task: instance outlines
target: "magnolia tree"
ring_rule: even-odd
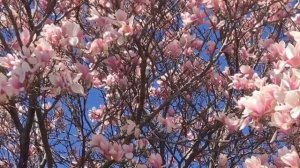
[[[0,68],[0,167],[135,167],[139,168],[182,167],[246,167],[250,168],[275,167],[300,168],[300,143],[300,31],[300,16],[296,13],[300,5],[288,0],[0,0]]]

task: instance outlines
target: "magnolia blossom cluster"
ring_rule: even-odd
[[[174,117],[169,115],[165,118],[164,118],[161,116],[158,117],[158,120],[159,122],[167,131],[169,133],[176,129],[177,127],[176,122],[175,124]]]
[[[299,95],[299,77],[300,70],[298,69],[297,60],[298,55],[297,47],[299,44],[297,43],[295,47],[289,43],[283,54],[279,55],[280,59],[280,63],[282,67],[275,67],[276,69],[270,71],[270,79],[275,83],[266,83],[261,86],[257,90],[253,92],[252,96],[248,96],[241,98],[238,102],[239,108],[243,109],[243,118],[250,118],[252,123],[259,123],[262,117],[268,116],[272,119],[271,122],[272,125],[278,127],[282,131],[288,133],[293,129],[292,125],[298,123],[299,115],[299,101],[298,103]]]
[[[248,126],[255,128],[258,131],[267,126],[274,127],[282,134],[293,134],[293,131],[299,127],[300,111],[300,92],[299,88],[300,84],[300,75],[299,56],[300,54],[298,38],[299,32],[292,32],[290,33],[296,42],[295,46],[290,43],[283,49],[284,42],[276,43],[271,43],[268,47],[268,51],[272,51],[270,54],[274,57],[268,57],[275,61],[273,68],[269,70],[269,80],[264,79],[262,82],[258,75],[251,67],[243,65],[240,68],[241,74],[235,74],[232,78],[232,88],[239,90],[252,90],[252,95],[241,97],[237,102],[237,108],[242,110],[242,116],[240,119],[234,116],[226,116],[222,114],[219,119],[231,133],[237,131],[242,130]],[[292,167],[299,167],[300,160],[297,151],[293,147],[290,151],[285,147],[278,150],[278,156],[274,158],[274,164],[278,167],[283,167],[287,166]],[[273,167],[268,163],[268,158],[264,155],[260,157],[253,156],[245,161],[245,167]],[[274,134],[274,140],[271,141],[277,140],[277,134]],[[276,48],[273,46],[282,46]]]
[[[77,73],[72,72],[67,67],[68,59],[63,57],[59,57],[55,54],[54,47],[62,45],[78,46],[82,39],[82,33],[77,24],[66,21],[60,27],[52,25],[46,25],[43,29],[41,38],[27,47],[23,46],[21,51],[13,54],[9,54],[5,57],[2,57],[0,61],[0,65],[8,70],[8,74],[1,74],[1,84],[3,91],[1,92],[3,96],[1,96],[2,102],[7,98],[18,95],[19,92],[29,89],[31,84],[36,81],[34,80],[35,75],[41,73],[49,74],[49,79],[51,86],[45,84],[43,90],[50,90],[51,94],[57,95],[61,93],[62,90],[66,90],[78,94],[84,94],[84,89],[78,80],[84,75],[85,80],[89,78],[89,70],[81,64],[77,63],[75,69],[77,69]],[[31,36],[26,28],[21,35],[22,44],[27,44]],[[61,62],[52,67],[52,64],[59,61]],[[16,46],[17,49],[20,46]]]
[[[122,145],[116,142],[111,143],[102,135],[93,135],[91,142],[91,145],[95,148],[99,149],[101,154],[107,159],[111,160],[120,161],[124,159],[135,162],[134,161],[134,153],[136,149],[135,149],[133,144],[129,144],[129,145],[124,144]],[[148,163],[154,168],[162,168],[162,159],[160,155],[158,154],[151,154],[148,159]],[[145,147],[145,143],[141,140],[138,144],[138,148],[142,149],[143,148]],[[142,168],[147,168],[146,164],[137,164],[137,167]]]
[[[243,164],[243,168],[272,168],[285,167],[296,168],[300,167],[300,159],[298,154],[294,146],[292,146],[290,150],[286,147],[285,147],[278,149],[277,153],[272,155],[264,154],[248,157]],[[228,167],[228,159],[226,154],[221,154],[219,157],[218,161],[218,165],[220,168],[224,168]],[[268,162],[271,158],[273,161],[273,163]]]
[[[167,42],[166,48],[165,46],[164,50],[164,54],[168,57],[172,59],[177,59],[181,57],[179,56],[183,54],[187,56],[191,56],[194,52],[196,50],[201,50],[201,49],[203,46],[203,41],[188,33],[184,33],[180,38],[179,40],[173,39],[171,40],[173,41]],[[214,47],[210,47],[213,49],[211,50],[212,52]]]
[[[125,87],[127,82],[126,76],[121,77],[109,73],[107,77],[99,77],[99,73],[89,70],[94,67],[77,62],[75,64],[72,71],[68,66],[72,60],[70,58],[55,54],[55,49],[62,46],[69,46],[85,52],[85,58],[92,63],[98,59],[95,55],[108,50],[108,46],[113,42],[117,42],[122,45],[124,36],[132,35],[134,33],[133,22],[133,18],[127,18],[127,14],[123,10],[118,10],[113,18],[99,16],[96,11],[88,20],[106,28],[102,38],[95,39],[90,43],[88,48],[85,50],[86,43],[84,41],[84,35],[79,25],[69,21],[62,22],[61,26],[52,24],[45,24],[41,33],[41,38],[27,46],[34,38],[26,27],[20,35],[20,38],[23,45],[21,48],[16,41],[14,45],[15,49],[21,49],[21,52],[10,54],[1,58],[0,65],[10,71],[8,74],[0,73],[1,87],[1,102],[5,102],[10,97],[18,95],[20,91],[28,89],[36,73],[40,73],[44,69],[45,74],[49,75],[49,79],[51,86],[47,85],[42,89],[46,90],[50,90],[51,94],[57,95],[64,91],[72,92],[78,94],[84,95],[85,89],[84,87],[89,87],[90,84],[94,84],[97,87],[100,83],[100,87],[103,79],[107,86],[112,86],[116,82]],[[122,68],[121,66],[119,57],[108,57],[106,60],[107,65],[113,68],[112,71],[116,70],[115,68]],[[89,85],[83,86],[79,79],[82,79]],[[114,29],[112,25],[119,25],[119,30]],[[103,18],[106,21],[102,23]],[[60,62],[59,65],[55,63]]]
[[[252,156],[251,158],[247,158],[245,161],[244,166],[246,168],[263,168],[288,167],[295,168],[300,167],[300,159],[298,154],[294,147],[291,147],[291,149],[286,148],[288,147],[284,147],[280,149],[278,149],[277,155],[268,156],[267,154],[262,155],[258,156]],[[274,164],[270,164],[268,161],[269,157],[270,157],[274,160]]]
[[[128,159],[132,159],[133,157],[133,150],[134,152],[133,144],[127,145],[121,145],[118,143],[117,142],[111,143],[103,136],[101,135],[94,135],[91,142],[91,145],[100,149],[101,154],[105,156],[108,159],[119,161],[123,159],[123,157],[127,158]]]
[[[1,14],[0,47],[4,56],[0,58],[0,104],[3,109],[0,116],[0,139],[10,139],[0,150],[1,159],[0,166],[7,167],[10,158],[22,168],[38,165],[52,167],[59,162],[68,166],[83,167],[98,167],[129,166],[141,168],[184,167],[195,165],[201,167],[225,167],[243,164],[244,167],[300,167],[297,146],[293,147],[288,136],[296,136],[299,131],[300,107],[300,32],[294,31],[284,34],[285,30],[294,30],[300,22],[299,16],[289,19],[296,11],[288,0],[188,0],[184,1],[126,0],[47,0],[17,1],[0,0]],[[265,147],[271,150],[264,155],[257,155]],[[277,43],[281,38],[289,43],[282,41]]]
[[[234,89],[241,90],[253,90],[260,86],[263,79],[261,79],[258,75],[250,66],[242,65],[240,68],[241,73],[236,73],[235,75],[230,78],[232,78],[232,82],[231,84]]]

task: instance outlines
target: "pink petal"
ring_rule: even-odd
[[[290,31],[288,34],[293,37],[293,39],[297,42],[299,42],[300,40],[300,32],[296,31]]]
[[[126,21],[127,17],[127,13],[120,9],[116,11],[115,15],[117,20],[122,21]]]
[[[82,85],[78,84],[74,83],[76,84],[72,84],[71,87],[72,92],[75,93],[79,94],[84,95],[84,89]]]
[[[23,44],[23,45],[27,45],[30,39],[30,33],[28,29],[26,28],[25,27],[23,31],[20,35],[21,40]]]

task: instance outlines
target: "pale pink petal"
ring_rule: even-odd
[[[291,151],[293,152],[288,153],[281,157],[281,160],[287,165],[292,167],[293,168],[299,168],[300,164],[299,162],[300,162],[298,154],[296,151]]]
[[[300,42],[300,32],[298,31],[290,31],[288,34],[293,37],[293,38],[296,42]]]
[[[150,164],[151,164],[153,168],[162,168],[162,156],[161,158],[160,154],[151,154],[148,160]]]
[[[293,108],[290,113],[291,113],[292,118],[297,119],[300,115],[300,106],[297,106]]]
[[[78,45],[79,41],[78,37],[70,37],[68,42],[69,42],[70,45],[73,46],[73,47]]]
[[[117,20],[122,21],[126,21],[127,17],[127,13],[124,11],[120,9],[116,11],[115,15]]]
[[[20,35],[21,40],[23,44],[23,45],[27,45],[30,39],[30,33],[28,29],[26,28],[24,28],[24,29]]]
[[[290,106],[291,107],[295,107],[299,105],[300,105],[300,99],[299,101],[300,95],[298,91],[288,91],[285,96],[285,100],[284,100],[286,104]]]
[[[73,84],[69,87],[71,87],[71,91],[74,93],[82,95],[84,95],[84,90],[83,86],[77,83]]]

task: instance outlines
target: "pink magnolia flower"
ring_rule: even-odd
[[[275,84],[270,84],[260,87],[260,91],[270,96],[271,98],[276,99],[277,102],[282,103],[283,103],[284,98],[285,94],[285,91],[283,87],[281,86],[279,86]]]
[[[286,106],[287,104],[287,107],[291,108],[291,111],[290,112],[292,117],[294,118],[298,118],[300,115],[300,92],[296,90],[294,91],[287,91],[285,95],[285,99],[284,100]]]
[[[162,156],[161,158],[160,154],[151,154],[148,160],[152,167],[155,168],[162,168]]]
[[[292,68],[294,69],[290,69],[290,70],[285,72],[284,74],[283,72],[283,76],[281,80],[282,83],[281,84],[288,88],[290,90],[297,90],[299,88],[300,84],[300,71],[296,69]]]
[[[186,34],[186,33],[182,35],[180,39],[180,42],[181,46],[189,46],[189,45],[195,37],[189,34]]]
[[[202,10],[201,10],[196,6],[195,5],[192,9],[193,13],[192,18],[196,24],[203,24],[206,16],[207,16],[205,12]]]
[[[117,72],[121,70],[123,68],[122,61],[120,57],[121,56],[115,55],[117,56],[111,56],[106,59],[105,60],[104,62],[111,68],[113,72]]]
[[[76,62],[75,65],[80,73],[82,74],[82,78],[87,82],[91,82],[92,81],[92,77],[90,71],[90,69],[86,66],[80,63]]]
[[[30,66],[27,61],[21,60],[19,60],[14,66],[14,68],[11,74],[12,76],[15,75],[18,77],[20,83],[23,83],[25,80],[28,73],[31,73],[32,70]]]
[[[243,116],[245,117],[250,116],[257,119],[261,117],[267,113],[272,111],[276,102],[273,96],[267,93],[266,93],[259,91],[254,91],[252,96],[249,96],[241,98],[238,102],[238,104],[240,107],[244,107]]]
[[[170,56],[175,58],[179,57],[182,52],[182,47],[181,49],[180,42],[178,40],[174,40],[168,44],[165,49],[165,53],[168,55],[170,55]]]
[[[280,41],[282,42],[270,44],[268,48],[266,49],[269,51],[271,58],[274,58],[275,60],[279,58],[285,59],[286,58],[285,55],[285,43],[284,41]]]
[[[147,7],[145,4],[137,4],[134,9],[134,10],[137,14],[141,14],[141,13],[145,12],[145,11]]]
[[[244,47],[242,47],[239,52],[240,52],[241,59],[249,60],[249,58],[255,58],[255,55],[254,55],[248,51],[251,49],[246,50],[246,48]]]
[[[124,153],[121,145],[117,143],[112,143],[114,144],[110,146],[108,154],[110,155],[110,159],[117,161],[121,161],[123,156],[124,156]]]
[[[91,44],[89,49],[89,53],[96,54],[100,54],[102,51],[107,50],[108,46],[106,42],[102,39],[95,39]]]
[[[124,22],[121,24],[121,26],[118,32],[119,32],[125,35],[126,36],[130,36],[134,34],[134,27],[130,24],[128,24]]]
[[[280,128],[281,131],[286,132],[290,131],[291,128],[294,123],[294,121],[291,117],[289,112],[283,111],[281,112],[275,112],[272,116],[272,120],[271,124],[279,128]]]
[[[20,36],[22,43],[24,46],[28,44],[30,39],[30,33],[28,29],[27,28],[23,28],[25,29],[21,32]]]
[[[120,39],[120,38],[122,34],[117,31],[116,29],[110,28],[108,30],[103,33],[103,40],[107,43],[109,43],[117,40]]]
[[[128,145],[124,144],[126,145],[122,145],[123,151],[124,149],[125,157],[128,159],[132,159],[133,158],[133,154],[134,148],[133,144]]]
[[[127,19],[127,13],[124,11],[120,9],[115,12],[115,16],[118,21],[126,21]]]
[[[59,94],[61,90],[61,89],[65,87],[65,84],[63,80],[63,76],[59,73],[52,73],[54,74],[49,74],[49,79],[50,83],[54,86],[53,90],[54,89],[56,94]]]
[[[12,95],[17,95],[19,91],[22,91],[24,89],[23,84],[19,81],[18,77],[14,75],[15,76],[10,77],[8,80],[8,82],[11,87],[12,88],[10,88],[13,93],[15,93]]]
[[[181,15],[184,27],[185,26],[187,26],[193,23],[194,20],[192,18],[192,14],[191,14],[188,12],[183,12],[185,13],[181,13]]]
[[[1,66],[8,69],[12,69],[16,61],[17,60],[18,60],[16,56],[14,55],[8,54],[4,57],[0,57],[0,66]]]
[[[93,147],[95,147],[99,148],[101,153],[103,154],[107,154],[109,151],[110,144],[108,140],[102,135],[93,135],[92,138],[91,142],[90,142]]]
[[[103,80],[106,84],[109,88],[110,87],[116,85],[119,79],[119,77],[115,74],[110,74],[106,77],[107,78]]]
[[[52,90],[55,93],[53,94],[58,94],[64,89],[72,93],[83,95],[85,95],[83,86],[77,81],[81,78],[82,74],[76,74],[74,78],[74,75],[68,70],[63,70],[65,71],[60,71],[57,73],[53,73],[49,75],[49,79],[51,84],[54,86]]]
[[[73,46],[77,46],[79,44],[80,40],[81,39],[83,35],[80,27],[78,24],[70,22],[71,21],[64,21],[62,25],[62,31],[63,35],[65,35],[67,39],[66,39],[69,45]]]
[[[202,4],[202,0],[201,1],[197,0],[190,0],[185,3],[187,3],[186,6],[190,8],[192,8],[196,6],[198,6]]]
[[[191,47],[199,50],[202,48],[203,42],[203,41],[199,39],[197,39],[193,40],[193,42],[191,43]]]
[[[245,161],[244,166],[246,168],[268,168],[268,167],[267,165],[263,165],[265,164],[263,160],[261,158],[257,157],[251,156],[251,158],[247,158]]]
[[[48,1],[46,0],[40,0],[39,3],[40,9],[41,7],[44,11],[45,10],[48,4]]]
[[[147,168],[147,166],[142,164],[138,164],[137,163],[136,168]]]
[[[226,168],[227,167],[228,159],[226,154],[223,154],[221,153],[218,158],[218,168]]]
[[[273,68],[269,73],[270,78],[271,78],[273,83],[279,85],[281,84],[281,80],[283,75],[283,72],[286,66],[286,62],[284,61],[280,61],[281,60],[277,61],[277,62],[273,64]]]
[[[89,115],[90,120],[95,121],[100,121],[100,120],[102,117],[104,112],[103,112],[105,108],[105,106],[102,106],[98,109],[97,109],[94,107],[90,110]]]
[[[300,166],[300,160],[299,156],[294,147],[290,148],[292,149],[290,150],[286,147],[284,147],[278,150],[278,157],[282,163],[283,162],[286,166],[290,166],[292,168],[299,168]]]
[[[254,80],[250,78],[250,79],[243,75],[238,73],[239,74],[235,74],[229,78],[233,79],[232,80],[232,83],[229,85],[231,86],[235,89],[239,90],[246,89],[255,89],[256,87],[255,82]]]
[[[137,139],[138,148],[141,149],[145,148],[148,142],[147,139],[139,139],[138,141]]]
[[[193,68],[194,70],[193,63],[189,60],[185,62],[182,66],[182,71],[185,72],[192,72]]]
[[[55,55],[55,52],[49,43],[44,39],[39,39],[35,44],[37,45],[34,51],[34,53],[37,59],[39,65],[46,66]]]
[[[216,119],[223,123],[228,130],[230,132],[234,132],[238,130],[239,130],[239,129],[241,125],[241,120],[236,118],[237,117],[229,117],[224,114],[219,115],[221,116],[216,117]]]
[[[273,43],[274,45],[274,39],[270,38],[268,39],[261,39],[259,42],[259,46],[263,48],[267,48],[269,51],[270,52],[272,52],[274,48],[275,52],[277,49],[276,47],[272,47],[272,50],[270,47],[270,50],[268,49]],[[283,41],[284,46],[283,44],[282,49],[284,50],[282,50],[284,54],[285,47],[285,43]],[[281,44],[282,42],[278,43]],[[277,42],[276,44],[278,44]]]
[[[168,133],[170,133],[172,130],[177,128],[176,125],[175,126],[173,119],[174,121],[173,117],[168,117],[164,118],[160,116],[159,115],[158,120],[165,128],[166,128]]]
[[[52,44],[56,45],[59,44],[60,41],[63,35],[62,33],[62,29],[60,27],[56,26],[53,24],[48,24],[43,27],[43,32],[41,33],[46,39],[46,40]]]
[[[111,22],[112,24],[112,19],[109,19],[111,18],[101,16],[96,9],[92,8],[91,13],[91,17],[88,17],[87,19],[91,24],[101,27],[106,27],[110,26]]]
[[[245,75],[247,75],[247,77],[251,78],[255,72],[251,67],[246,65],[242,65],[240,68],[241,73]]]
[[[299,168],[300,166],[300,161],[298,153],[295,151],[290,152],[292,153],[288,153],[281,157],[281,159],[284,163],[292,168]]]
[[[69,86],[71,91],[76,94],[85,95],[83,86],[80,84],[74,81],[75,82],[69,85],[71,86]]]
[[[300,43],[297,43],[296,46],[291,45],[293,44],[288,44],[285,51],[286,56],[287,60],[287,62],[291,67],[296,68],[300,68]]]

